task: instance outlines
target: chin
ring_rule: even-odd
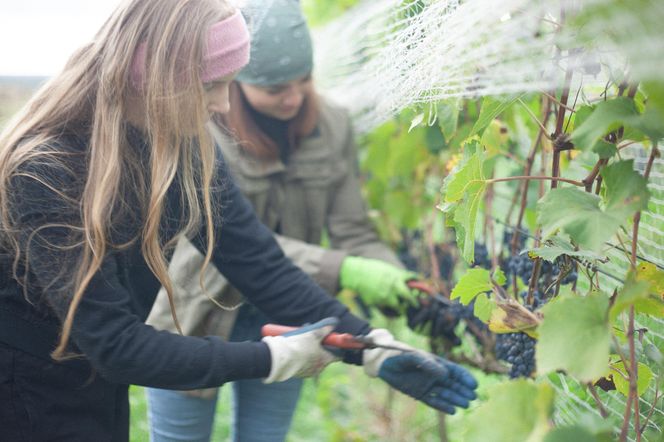
[[[279,112],[275,114],[275,117],[281,120],[285,121],[290,120],[296,117],[300,109],[296,109],[296,110],[288,112]]]

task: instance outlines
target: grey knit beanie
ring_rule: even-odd
[[[308,74],[313,70],[313,51],[310,33],[298,0],[251,0],[243,10],[252,34],[250,62],[236,77],[237,81],[258,86],[269,86],[285,83]]]

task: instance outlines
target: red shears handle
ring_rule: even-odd
[[[322,340],[323,345],[344,349],[349,349],[354,350],[363,349],[367,347],[364,343],[360,342],[352,335],[348,333],[331,333]],[[265,324],[261,330],[262,336],[278,336],[298,329],[298,327],[287,326],[274,324]]]

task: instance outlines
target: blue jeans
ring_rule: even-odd
[[[238,442],[280,442],[285,440],[299,397],[302,385],[302,379],[292,379],[281,383],[264,384],[259,378],[232,382],[232,413],[231,440]],[[176,391],[151,388],[147,390],[151,440],[155,442],[172,442],[176,441],[205,442],[210,441],[214,421],[217,398],[207,399],[189,396]],[[267,318],[250,305],[243,305],[240,311],[229,340],[237,342],[260,340],[260,327],[268,322]]]

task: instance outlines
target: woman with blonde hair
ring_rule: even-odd
[[[249,60],[249,35],[242,15],[225,2],[217,0],[128,0],[121,3],[93,40],[73,55],[66,67],[40,90],[0,135],[0,429],[6,440],[128,440],[128,384],[175,389],[211,388],[236,379],[262,378],[267,383],[315,374],[338,357],[319,344],[331,330],[369,335],[381,343],[394,341],[385,331],[372,329],[322,290],[288,260],[232,182],[204,126],[211,114],[228,111],[228,82]],[[259,342],[227,343],[216,337],[192,337],[157,331],[144,323],[161,285],[171,298],[174,290],[166,268],[176,242],[185,235],[204,255],[203,270],[211,263],[262,311],[269,311],[276,321],[290,325],[313,323],[298,334],[266,338]],[[474,395],[475,380],[463,369],[420,352],[377,348],[343,353],[344,362],[364,365],[366,372],[441,410],[467,405]]]
[[[253,29],[250,61],[230,85],[231,112],[217,117],[209,127],[240,189],[251,203],[259,219],[277,234],[277,239],[287,255],[330,294],[336,294],[342,288],[352,288],[367,306],[403,310],[416,300],[418,293],[408,288],[406,282],[418,276],[403,269],[395,253],[380,241],[369,218],[361,193],[357,153],[350,120],[345,110],[317,93],[313,79],[313,47],[309,30],[298,0],[253,0],[243,11]],[[175,302],[185,335],[217,335],[236,342],[261,340],[261,326],[270,321],[270,312],[263,313],[249,303],[233,309],[233,303],[242,300],[241,294],[212,266],[206,273],[206,287],[209,298],[200,292],[198,273],[204,258],[195,246],[183,239],[177,246],[169,271],[175,283]],[[302,388],[301,378],[266,385],[255,378],[232,382],[231,440],[247,442],[276,442],[285,440]],[[183,392],[148,388],[151,439],[155,441],[207,441],[211,440],[218,391],[210,389]],[[167,292],[162,289],[147,321],[156,328],[175,331]],[[331,248],[319,247],[325,231]]]

